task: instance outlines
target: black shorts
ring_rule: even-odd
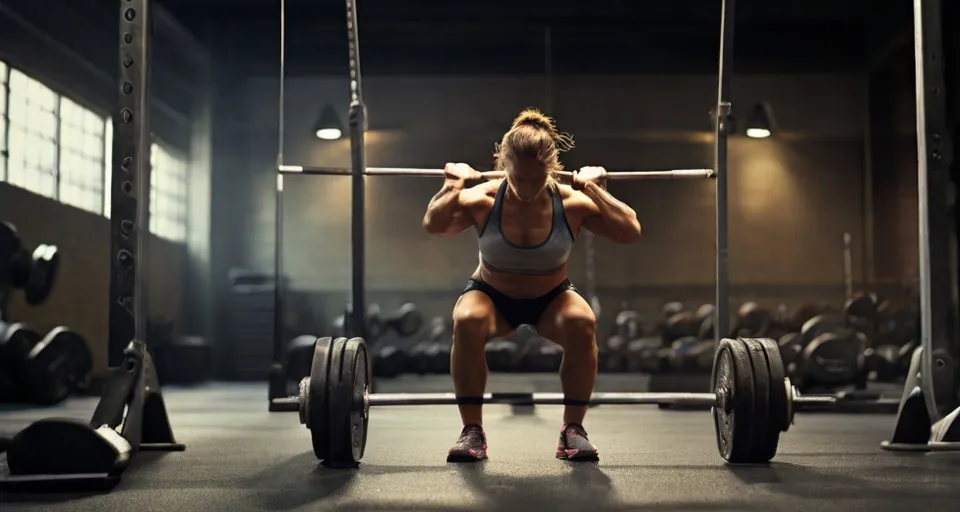
[[[494,306],[507,322],[514,329],[523,324],[536,325],[543,313],[553,300],[562,293],[569,290],[580,294],[579,290],[567,279],[544,295],[532,298],[512,298],[500,292],[487,283],[474,279],[470,279],[461,295],[473,290],[479,291],[487,295],[491,300]]]

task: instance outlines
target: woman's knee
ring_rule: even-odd
[[[453,324],[455,341],[464,341],[471,339],[484,342],[493,328],[494,318],[494,311],[492,304],[488,304],[483,300],[474,298],[470,300],[462,300],[458,303],[453,312]]]
[[[559,316],[559,327],[567,341],[579,341],[589,345],[596,345],[596,318],[592,311],[586,310],[582,310],[578,309],[564,312]]]

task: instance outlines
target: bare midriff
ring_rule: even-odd
[[[473,279],[479,280],[487,283],[502,293],[513,298],[535,298],[546,294],[559,285],[567,278],[567,265],[565,264],[552,274],[546,275],[530,275],[495,271],[487,268],[481,263],[472,276]]]

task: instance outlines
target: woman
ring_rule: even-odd
[[[642,230],[633,209],[611,196],[602,185],[603,168],[589,166],[574,173],[569,186],[557,183],[557,172],[563,170],[558,154],[573,147],[572,138],[557,131],[552,120],[536,110],[524,110],[517,118],[496,149],[496,168],[505,171],[505,179],[492,180],[469,189],[464,184],[481,176],[467,164],[446,164],[443,188],[431,200],[422,223],[427,232],[440,236],[454,236],[474,226],[479,234],[480,262],[454,308],[451,370],[463,428],[455,445],[448,454],[448,462],[469,462],[487,458],[486,438],[482,426],[482,402],[487,376],[485,345],[491,338],[508,335],[520,324],[534,325],[541,336],[562,346],[564,354],[560,369],[565,408],[556,457],[571,460],[598,460],[598,451],[590,442],[582,424],[597,373],[596,318],[588,304],[567,277],[567,261],[577,235],[582,227],[613,241],[626,244],[637,241]]]

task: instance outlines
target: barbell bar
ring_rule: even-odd
[[[590,405],[647,405],[662,404],[709,407],[723,406],[722,393],[646,393],[624,392],[598,392],[591,396]],[[365,395],[365,404],[370,407],[395,406],[444,405],[457,405],[457,399],[454,393],[374,393]],[[485,393],[484,404],[527,405],[564,405],[564,397],[563,393]],[[802,396],[794,389],[790,389],[793,404],[824,405],[832,404],[837,400],[833,396]],[[294,412],[300,410],[303,396],[273,399],[273,411]],[[309,387],[308,377],[300,388]]]
[[[610,180],[674,179],[692,179],[715,178],[716,174],[712,169],[674,169],[670,170],[632,171],[608,171],[605,177]],[[444,177],[444,169],[368,167],[363,174],[370,176],[442,177]],[[280,174],[333,175],[349,175],[353,172],[347,168],[289,165],[282,165],[277,167]],[[489,171],[480,173],[486,179],[495,179],[504,177],[504,171]],[[572,177],[573,173],[569,171],[559,171],[559,175],[566,178]]]

